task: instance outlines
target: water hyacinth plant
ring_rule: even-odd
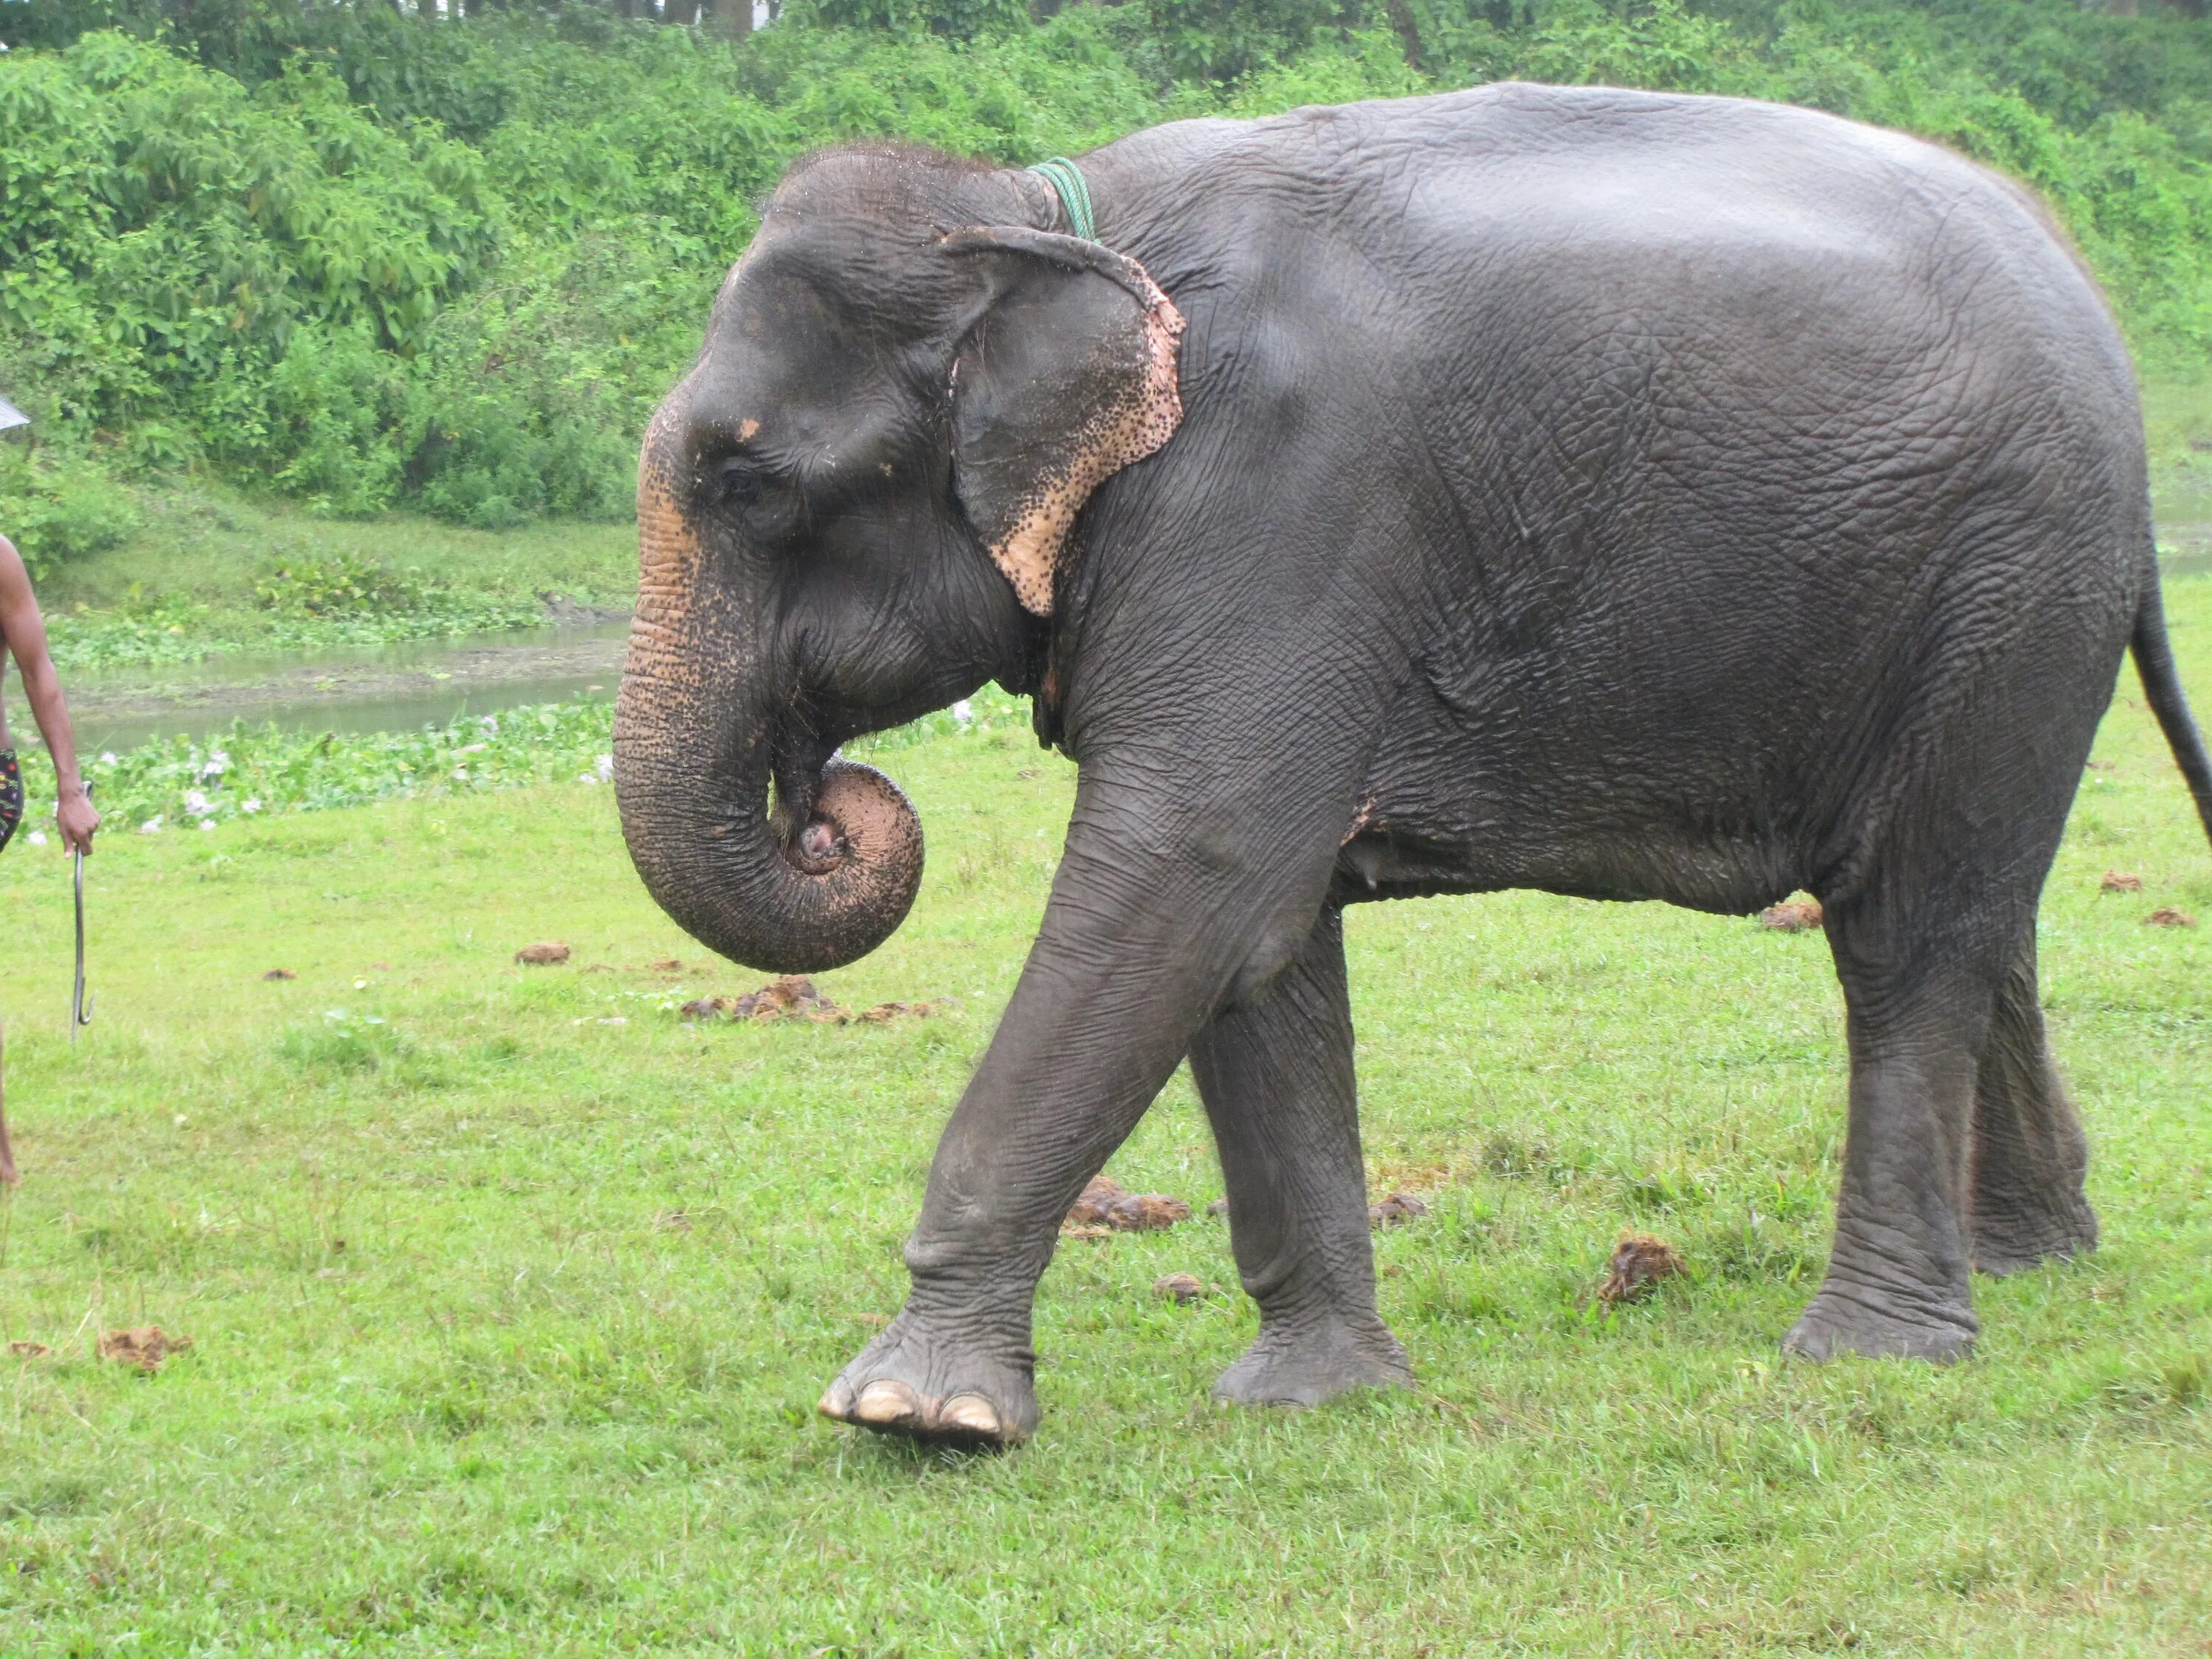
[[[112,831],[211,830],[223,823],[265,814],[357,805],[386,798],[470,793],[554,781],[599,786],[611,782],[612,702],[602,696],[517,708],[402,732],[300,732],[236,721],[219,738],[168,737],[122,752],[103,751],[84,765],[98,806]],[[848,746],[856,755],[908,747],[930,737],[1025,729],[1029,703],[992,689],[939,713]],[[42,749],[33,747],[23,758],[27,820],[36,825],[51,817],[55,792],[52,772]]]

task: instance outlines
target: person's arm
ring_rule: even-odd
[[[58,785],[57,822],[65,846],[88,852],[100,820],[90,802],[80,773],[70,720],[49,651],[42,617],[25,567],[15,546],[0,535],[0,630],[20,669],[24,691],[54,766]]]

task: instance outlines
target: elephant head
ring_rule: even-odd
[[[785,973],[834,968],[872,951],[903,920],[921,875],[921,827],[902,793],[878,771],[835,758],[840,744],[946,705],[993,678],[1019,681],[1054,601],[1055,573],[1078,509],[1104,478],[1164,444],[1180,418],[1176,356],[1182,319],[1139,265],[1098,244],[1030,228],[1057,205],[1042,180],[903,149],[827,151],[788,174],[716,299],[700,356],[650,422],[639,468],[640,592],[614,726],[615,776],[625,839],[649,891],[701,942],[750,966]]]

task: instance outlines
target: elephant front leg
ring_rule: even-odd
[[[1242,1404],[1312,1406],[1357,1388],[1406,1385],[1413,1379],[1405,1352],[1376,1311],[1373,1264],[1357,1115],[1352,1036],[1339,908],[1324,908],[1297,961],[1257,997],[1217,1017],[1200,1034],[1189,1057],[1218,1143],[1228,1191],[1232,1242],[1244,1288],[1259,1305],[1262,1327],[1252,1347],[1217,1380],[1215,1397]]]
[[[1279,922],[1281,888],[1267,899],[1267,878],[1177,879],[1182,872],[1107,848],[1079,851],[1073,839],[1041,932],[1001,1024],[940,1140],[906,1260],[914,1280],[906,1309],[833,1382],[819,1405],[824,1415],[883,1431],[970,1443],[1010,1443],[1028,1437],[1038,1422],[1030,1335],[1031,1302],[1067,1207],[1134,1127],[1206,1022],[1246,978],[1261,983],[1291,957],[1319,902],[1327,872],[1325,843],[1292,923]]]

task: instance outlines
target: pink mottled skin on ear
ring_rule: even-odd
[[[1147,362],[1086,426],[1072,455],[1055,472],[1039,480],[1020,505],[1012,530],[989,548],[994,559],[1012,584],[1024,607],[1039,617],[1051,615],[1057,561],[1078,513],[1100,483],[1122,468],[1154,453],[1173,435],[1183,416],[1178,387],[1178,349],[1187,323],[1178,309],[1151,278],[1131,261],[1146,288],[1144,334]]]

